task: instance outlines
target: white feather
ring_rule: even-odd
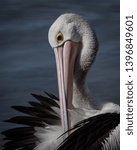
[[[63,140],[63,137],[61,136],[62,134],[63,132],[61,126],[50,126],[52,125],[48,126],[44,128],[40,128],[36,127],[35,129],[36,131],[35,136],[38,137],[39,140],[40,141],[35,144],[37,145],[34,150],[55,150]],[[59,138],[60,135],[61,137]]]
[[[111,132],[110,133],[108,138],[106,138],[105,142],[103,144],[103,150],[119,150],[120,148],[120,125],[119,125]]]

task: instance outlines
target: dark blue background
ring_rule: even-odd
[[[79,14],[86,18],[95,30],[99,41],[99,51],[95,62],[88,76],[88,85],[96,101],[103,103],[105,102],[112,101],[119,104],[119,48],[119,0],[49,0],[0,0],[0,119],[1,121],[14,115],[18,114],[9,107],[12,105],[27,105],[27,101],[33,100],[29,93],[41,93],[45,90],[56,94],[58,93],[57,86],[56,70],[55,63],[54,54],[48,42],[47,36],[49,27],[58,16],[63,13],[70,12]],[[0,122],[0,130],[8,129],[12,125]]]

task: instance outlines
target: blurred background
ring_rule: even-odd
[[[0,122],[0,132],[13,126],[12,124],[4,123],[2,121],[11,117],[20,114],[9,107],[12,105],[27,105],[27,102],[35,99],[29,94],[32,93],[42,94],[44,90],[58,95],[58,88],[57,84],[55,60],[53,51],[48,42],[48,29],[53,22],[60,14],[69,12],[76,13],[83,16],[95,30],[99,41],[99,51],[96,60],[89,73],[87,81],[92,94],[96,101],[100,103],[109,102],[114,102],[118,104],[120,99],[119,90],[119,68],[120,62],[119,57],[120,53],[119,40],[120,33],[119,32],[120,20],[119,7],[119,0],[81,0],[29,0],[0,0]],[[2,143],[2,137],[0,134],[0,146]]]

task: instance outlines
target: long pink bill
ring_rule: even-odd
[[[67,110],[72,108],[72,104],[73,86],[73,77],[75,61],[78,48],[78,43],[70,41],[66,41],[63,46],[58,47],[54,49],[56,61],[57,69],[58,84],[59,90],[60,105],[61,117],[61,121],[63,129],[64,132],[68,130],[69,129],[71,124],[69,115]]]

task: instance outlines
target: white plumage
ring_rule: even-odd
[[[59,136],[63,134],[62,126],[50,126],[50,125],[45,128],[36,128],[36,134],[35,134],[40,140],[41,141],[37,143],[38,146],[34,149],[37,150],[54,150],[62,143],[63,139],[62,135],[61,137]],[[120,109],[118,105],[113,103],[107,103],[103,105],[103,106],[100,110],[96,110],[81,108],[75,108],[69,111],[71,118],[72,122],[72,126],[73,126],[80,121],[81,121],[90,117],[100,115],[98,114],[113,113],[120,113]],[[103,150],[119,150],[120,142],[120,125],[119,125],[112,131],[110,131],[109,136],[109,138],[108,136],[103,144]],[[59,137],[61,138],[58,138]]]

